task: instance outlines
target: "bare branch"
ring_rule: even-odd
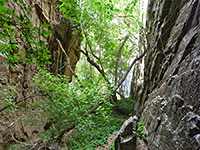
[[[99,63],[103,72],[105,73],[104,70],[104,68],[101,61],[101,36],[99,33],[99,58],[98,56],[99,60]],[[98,32],[100,33],[100,31]]]
[[[121,16],[117,15],[117,17],[122,18],[129,18],[129,17],[137,19],[134,15],[127,15]]]
[[[122,41],[124,39],[122,38],[114,38],[112,39],[107,40],[109,41]]]
[[[118,72],[119,64],[121,57],[121,53],[124,46],[129,37],[129,35],[126,35],[124,39],[124,40],[119,48],[117,56],[116,64],[115,75],[115,86],[117,84]]]
[[[139,60],[144,57],[147,51],[144,51],[144,52],[135,58],[129,67],[124,76],[118,83],[116,88],[115,88],[114,92],[116,92],[116,91],[121,85],[125,80],[128,74],[135,63]]]
[[[61,70],[66,66],[66,62],[64,62],[63,66],[62,66],[54,72],[56,72],[56,73]]]
[[[16,122],[20,120],[20,116],[19,118],[11,123],[7,128],[7,129],[14,125]]]
[[[57,41],[59,46],[65,55],[67,60],[67,65],[70,70],[75,77],[76,78],[77,78],[79,82],[80,80],[78,78],[78,77],[75,73],[73,69],[71,67],[70,63],[70,59],[63,47],[60,41],[61,40],[59,40],[56,38]]]
[[[105,74],[104,70],[100,57],[96,56],[92,50],[92,47],[91,46],[86,32],[84,30],[84,34],[88,45],[91,53],[93,56],[95,58],[99,61],[102,72]]]
[[[92,48],[89,41],[88,37],[85,31],[84,30],[84,34],[88,45],[92,55],[98,60],[100,59],[93,53]]]
[[[86,56],[89,63],[93,66],[101,73],[104,78],[106,82],[110,84],[110,83],[106,76],[105,77],[105,72],[101,69],[99,65],[92,60],[89,56],[87,51],[84,51],[82,50],[78,47],[81,52]]]
[[[13,103],[8,105],[1,109],[0,108],[0,112],[1,112],[8,108],[21,102],[33,97],[40,96],[44,96],[50,94],[48,93],[44,94],[39,94],[31,95],[22,99],[19,100]]]
[[[34,144],[30,144],[18,141],[14,136],[14,133],[11,133],[12,139],[17,143],[18,143],[22,145],[28,146],[32,145],[31,146]]]
[[[67,132],[75,128],[75,123],[73,124],[71,124],[62,131],[61,132],[58,137],[57,140],[58,143],[60,143],[62,139],[62,138],[66,132]]]

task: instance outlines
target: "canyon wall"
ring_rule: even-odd
[[[72,29],[68,21],[63,16],[56,6],[60,2],[57,0],[25,0],[24,2],[31,7],[33,11],[28,14],[32,25],[38,27],[42,23],[49,23],[52,34],[47,39],[43,39],[48,43],[48,49],[51,51],[52,57],[50,61],[53,63],[46,68],[55,74],[64,74],[68,76],[70,81],[73,75],[67,66],[66,58],[64,54],[57,43],[56,38],[60,41],[63,47],[68,55],[70,59],[70,64],[73,70],[75,70],[76,63],[79,61],[80,53],[76,46],[80,46],[80,40],[77,36],[72,34]],[[0,55],[0,76],[1,88],[10,91],[14,91],[14,102],[19,100],[38,93],[38,89],[34,86],[32,78],[36,72],[37,74],[38,66],[35,64],[27,64],[24,62],[17,62],[18,68],[13,69],[8,65],[6,56]],[[25,125],[26,123],[21,119],[21,115],[24,114],[23,109],[16,112],[7,113],[4,111],[0,112],[0,149],[5,149],[9,144],[16,143],[16,141],[25,142],[29,139],[29,141],[33,142],[38,140],[39,135],[43,128],[43,127],[36,123],[32,126],[29,124]],[[11,0],[7,0],[8,6],[15,14],[19,15],[20,8],[16,3]],[[20,35],[14,35],[14,39],[19,43],[21,47],[20,51],[24,51],[27,43],[22,39]],[[27,105],[37,101],[42,100],[42,97],[32,97],[22,102],[23,107],[26,108]],[[25,115],[26,118],[35,113],[38,114],[33,110]],[[11,87],[16,86],[16,91]],[[39,116],[37,120],[42,120]],[[1,109],[5,106],[0,106]]]
[[[148,131],[148,148],[151,149],[163,150],[180,149],[184,150],[191,149],[195,150],[200,148],[200,70],[200,1],[196,0],[186,0],[178,1],[180,0],[170,1],[171,0],[155,1],[149,1],[148,12],[147,27],[150,33],[148,34],[149,44],[147,55],[145,57],[145,64],[143,90],[141,98],[135,102],[138,107],[134,109],[141,114],[140,120],[144,122],[144,124]]]
[[[147,36],[148,42],[147,53],[144,59],[144,70],[141,69],[140,65],[135,66],[135,71],[133,75],[132,88],[131,94],[134,102],[134,114],[139,118],[139,122],[143,121],[144,125],[148,132],[147,147],[151,150],[195,150],[200,149],[200,0],[158,0],[149,0],[148,5],[146,28],[150,31]],[[129,146],[128,150],[138,149],[138,145],[134,145],[135,142],[132,142],[132,147],[128,142],[131,136],[133,137],[133,131],[129,130],[129,135],[126,131],[126,136],[121,144],[117,149],[123,149],[123,145],[127,142]],[[139,78],[141,79],[142,74],[142,80],[136,80]]]

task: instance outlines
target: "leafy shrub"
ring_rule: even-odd
[[[16,87],[14,86],[13,86],[9,88],[7,88],[7,89],[2,86],[1,81],[0,84],[0,105],[2,108],[0,110],[2,111],[3,108],[7,108],[5,110],[5,112],[10,112],[12,110],[17,110],[15,109],[20,107],[21,106],[10,107],[6,107],[9,106],[14,106],[14,101],[16,94],[15,96],[16,91]]]
[[[45,141],[53,141],[59,134],[62,131],[71,124],[73,123],[79,131],[85,131],[88,129],[94,128],[95,124],[95,120],[99,120],[103,122],[109,122],[110,120],[109,116],[111,115],[112,106],[107,99],[110,96],[108,91],[102,92],[101,87],[91,84],[87,83],[87,81],[79,83],[80,82],[76,81],[69,83],[66,77],[59,75],[55,76],[50,73],[46,71],[41,70],[35,77],[35,83],[39,88],[41,93],[47,93],[48,95],[43,97],[43,100],[36,104],[35,109],[42,110],[41,112],[46,118],[47,122],[51,122],[50,127],[44,133],[42,140]]]
[[[43,40],[41,39],[45,39],[52,33],[51,30],[48,30],[49,25],[47,24],[42,24],[38,27],[32,25],[30,21],[28,14],[33,11],[32,10],[30,6],[26,4],[21,0],[14,0],[13,4],[14,3],[16,3],[19,7],[20,8],[19,15],[17,15],[8,7],[8,3],[5,2],[5,0],[0,0],[0,14],[1,18],[0,25],[0,54],[7,57],[8,62],[12,69],[13,68],[17,66],[17,62],[22,61],[20,62],[25,61],[27,64],[36,63],[43,65],[50,62],[46,61],[51,57],[50,52],[50,51],[47,50],[47,43]],[[17,35],[18,33],[21,37],[21,40],[26,43],[27,46],[24,46],[24,50],[22,51],[20,47],[21,46],[22,46],[20,42],[19,41],[15,39],[15,35]],[[25,55],[27,59],[24,59],[20,58],[20,55]]]
[[[118,112],[124,115],[128,115],[132,114],[133,110],[133,101],[131,97],[127,98],[126,98],[118,100],[116,105],[115,108]]]
[[[6,148],[6,150],[24,150],[24,148],[19,145],[15,144],[16,145],[11,145]]]
[[[144,124],[142,121],[138,123],[137,130],[137,135],[142,138],[142,139],[147,140],[147,135],[145,131],[143,130]]]
[[[104,144],[107,144],[108,136],[110,134],[114,132],[119,130],[121,125],[122,125],[122,121],[119,120],[114,118],[109,117],[109,120],[106,122],[101,119],[98,119],[94,120],[94,124],[89,128],[86,131],[82,130],[78,130],[77,132],[78,136],[74,135],[70,141],[68,142],[67,146],[72,150],[76,149],[77,150],[81,149],[82,150],[93,150],[97,147],[100,146],[104,146]]]

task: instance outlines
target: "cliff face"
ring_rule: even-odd
[[[135,115],[137,115],[144,124],[148,132],[148,149],[153,150],[168,150],[177,149],[186,150],[191,149],[196,150],[200,148],[200,1],[198,0],[163,0],[159,1],[153,0],[149,0],[148,7],[147,22],[146,26],[149,31],[148,37],[148,51],[144,59],[144,71],[140,71],[141,67],[138,65],[133,76],[132,87],[132,95],[134,102]],[[143,74],[143,79],[139,81],[136,79],[140,78]],[[129,134],[130,136],[133,132],[131,130]],[[132,147],[136,147],[133,144]]]
[[[60,40],[63,47],[68,55],[70,59],[70,63],[73,70],[75,70],[76,64],[80,57],[80,53],[77,49],[77,46],[80,46],[80,39],[76,36],[72,35],[72,30],[69,23],[63,16],[56,6],[60,2],[56,0],[35,0],[34,2],[31,0],[25,0],[24,2],[31,7],[33,11],[28,14],[30,18],[31,24],[38,27],[40,23],[49,23],[51,29],[53,33],[48,39],[44,39],[48,44],[48,48],[51,52],[52,56],[51,60],[52,64],[48,69],[55,73],[64,74],[68,76],[71,81],[72,74],[67,66],[66,58],[57,43],[56,38]],[[2,87],[6,89],[12,88],[12,86],[16,86],[15,97],[15,101],[25,98],[31,95],[37,94],[37,88],[33,84],[32,78],[37,71],[37,65],[33,64],[27,64],[23,62],[16,64],[20,67],[13,70],[8,66],[7,59],[5,56],[0,55],[0,75]],[[38,135],[43,127],[38,124],[34,124],[33,126],[27,125],[25,127],[25,122],[19,117],[24,113],[20,111],[8,114],[4,112],[0,112],[0,149],[4,149],[8,144],[17,142],[15,140],[22,142],[28,139],[32,141],[38,140]],[[12,9],[18,16],[20,8],[16,3],[11,0],[8,0],[8,7]],[[19,50],[23,51],[26,47],[26,43],[20,37],[20,35],[15,35],[14,39],[20,43],[21,49]],[[41,97],[32,97],[23,102],[24,109],[28,104],[41,100]],[[31,114],[38,113],[33,110],[33,111],[26,114],[27,119]],[[0,106],[1,109],[4,106]],[[39,121],[42,118],[38,118]]]
[[[200,1],[196,0],[183,0],[181,1],[177,0],[173,1],[169,0],[156,1],[150,0],[148,6],[148,12],[147,27],[150,31],[148,36],[149,42],[148,51],[144,61],[145,66],[144,75],[144,81],[140,90],[141,92],[138,96],[134,90],[136,96],[135,103],[135,110],[137,115],[141,116],[140,120],[144,122],[144,124],[148,131],[148,148],[151,149],[169,150],[174,149],[200,149],[200,69],[200,21]]]

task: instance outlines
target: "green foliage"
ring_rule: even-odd
[[[147,140],[147,135],[145,131],[143,130],[144,124],[142,121],[138,123],[137,130],[137,135],[142,138],[142,139]]]
[[[11,10],[8,6],[8,5],[4,0],[0,0],[0,17],[1,15],[0,24],[0,32],[1,30],[0,39],[0,54],[6,56],[11,67],[17,66],[17,62],[22,61],[20,62],[24,61],[29,64],[32,63],[37,63],[41,65],[43,65],[50,62],[46,61],[50,58],[50,51],[47,50],[47,44],[44,39],[51,34],[51,30],[48,30],[49,25],[47,24],[42,24],[38,27],[34,26],[30,23],[30,20],[28,14],[32,11],[31,7],[26,5],[22,0],[17,0],[13,3],[17,3],[17,4],[20,8],[19,12],[19,16]],[[16,36],[20,36],[20,39],[26,44],[24,45],[25,51],[22,51],[22,46],[20,41],[16,39]],[[26,57],[25,59],[21,59],[20,55],[25,55]]]
[[[11,145],[6,148],[6,150],[24,150],[24,148],[19,145],[15,144],[16,145]]]
[[[80,150],[93,150],[99,146],[104,146],[104,144],[107,144],[108,136],[108,135],[114,133],[112,132],[117,131],[119,130],[121,125],[122,125],[122,121],[110,117],[109,119],[110,120],[106,122],[101,119],[94,119],[94,124],[89,128],[85,131],[81,130],[77,131],[78,137],[77,135],[73,135],[70,141],[68,141],[67,146],[68,146],[70,150],[75,150],[73,149]]]
[[[7,89],[3,87],[1,83],[0,84],[0,106],[4,107],[10,105],[14,105],[14,101],[16,94],[15,96],[16,91],[16,87],[14,86],[11,87]],[[12,110],[16,110],[16,108],[20,107],[19,105],[18,107],[16,106],[14,107],[9,107],[8,109],[4,110],[8,113]]]
[[[72,123],[76,125],[76,133],[68,143],[68,147],[72,149],[93,149],[98,146],[102,145],[107,142],[107,138],[108,134],[119,129],[122,123],[119,120],[111,118],[112,106],[109,101],[112,90],[116,85],[113,83],[115,75],[115,70],[117,54],[122,43],[127,34],[130,38],[124,45],[119,64],[118,77],[119,80],[128,67],[127,60],[138,52],[136,41],[138,40],[137,36],[142,25],[139,19],[140,13],[138,0],[129,1],[123,0],[80,0],[60,0],[61,4],[57,5],[67,19],[69,19],[74,35],[82,31],[81,36],[84,49],[88,51],[90,57],[106,72],[106,76],[111,82],[109,87],[105,82],[101,74],[86,62],[87,57],[82,58],[85,62],[79,65],[78,72],[82,80],[80,82],[76,81],[69,83],[66,76],[54,75],[46,71],[42,70],[34,77],[35,84],[42,94],[46,94],[40,102],[29,104],[30,110],[37,110],[37,115],[33,114],[29,119],[25,114],[21,116],[24,118],[25,122],[34,125],[38,116],[45,116],[41,123],[44,127],[49,122],[49,128],[44,130],[41,139],[45,142],[54,141],[62,131]],[[21,9],[18,17],[10,8],[6,7],[7,3],[2,0],[0,0],[0,30],[2,33],[0,36],[0,54],[7,57],[12,68],[20,61],[24,61],[29,64],[36,63],[44,65],[50,57],[50,53],[47,49],[47,44],[45,40],[52,32],[48,30],[49,25],[45,24],[38,27],[33,26],[30,22],[29,16],[27,14],[32,11],[30,7],[25,4],[22,0],[18,0],[17,2]],[[20,43],[16,41],[14,36],[19,33],[26,44],[25,51],[21,51]],[[8,94],[4,105],[13,103],[14,96]],[[143,125],[138,125],[138,135],[143,138],[146,136],[142,129]],[[122,109],[130,109],[129,102],[123,101]],[[25,55],[26,59],[22,60],[19,55]],[[0,96],[0,100],[3,98],[5,94]]]
[[[86,79],[88,83],[89,82],[92,84],[98,85],[100,81],[103,81],[103,79],[101,75],[96,72],[95,68],[90,65],[92,64],[89,64],[85,58],[86,57],[82,57],[80,61],[78,63],[76,67],[76,71],[78,74],[80,79],[81,78],[84,82]]]
[[[120,113],[124,114],[125,115],[129,115],[133,113],[133,101],[131,97],[127,97],[129,98],[123,98],[117,101],[116,108],[116,110]]]
[[[47,121],[51,121],[53,123],[49,130],[44,132],[45,134],[43,140],[46,141],[51,141],[64,129],[71,123],[75,123],[77,128],[82,131],[88,129],[92,127],[95,119],[99,119],[106,122],[109,121],[109,117],[112,109],[112,105],[108,102],[107,98],[109,98],[109,92],[105,91],[102,91],[101,87],[97,86],[86,81],[80,83],[76,81],[69,83],[66,77],[61,75],[55,76],[50,73],[41,70],[35,77],[35,83],[40,89],[42,93],[48,93],[48,96],[45,96],[43,100],[36,105],[35,109],[42,110],[42,114],[47,117]]]
[[[119,0],[111,0],[107,1],[103,0],[83,0],[79,1],[75,0],[60,0],[61,4],[58,6],[63,13],[64,13],[66,18],[70,20],[71,27],[75,29],[74,32],[78,30],[82,30],[82,45],[83,49],[87,50],[91,58],[106,72],[106,76],[110,81],[114,81],[116,61],[118,51],[121,44],[124,39],[125,35],[129,35],[129,40],[125,43],[120,60],[120,68],[117,73],[122,75],[127,69],[128,65],[127,60],[131,57],[138,52],[137,43],[138,39],[137,37],[141,24],[139,20],[140,13],[139,8],[139,4],[138,0],[131,1]],[[103,79],[99,73],[95,69],[90,72],[91,69],[87,67],[88,71],[84,71],[86,67],[80,67],[79,72],[82,76],[83,72],[85,72],[87,78],[89,76],[99,80],[95,81],[96,82],[101,83]],[[86,59],[83,55],[82,58],[83,65],[85,65]],[[96,59],[94,55],[95,55],[100,59]],[[122,78],[119,75],[118,79]],[[85,39],[87,35],[88,40]]]
[[[115,150],[115,144],[114,146],[115,143],[113,141],[111,147],[110,145],[110,150]]]

